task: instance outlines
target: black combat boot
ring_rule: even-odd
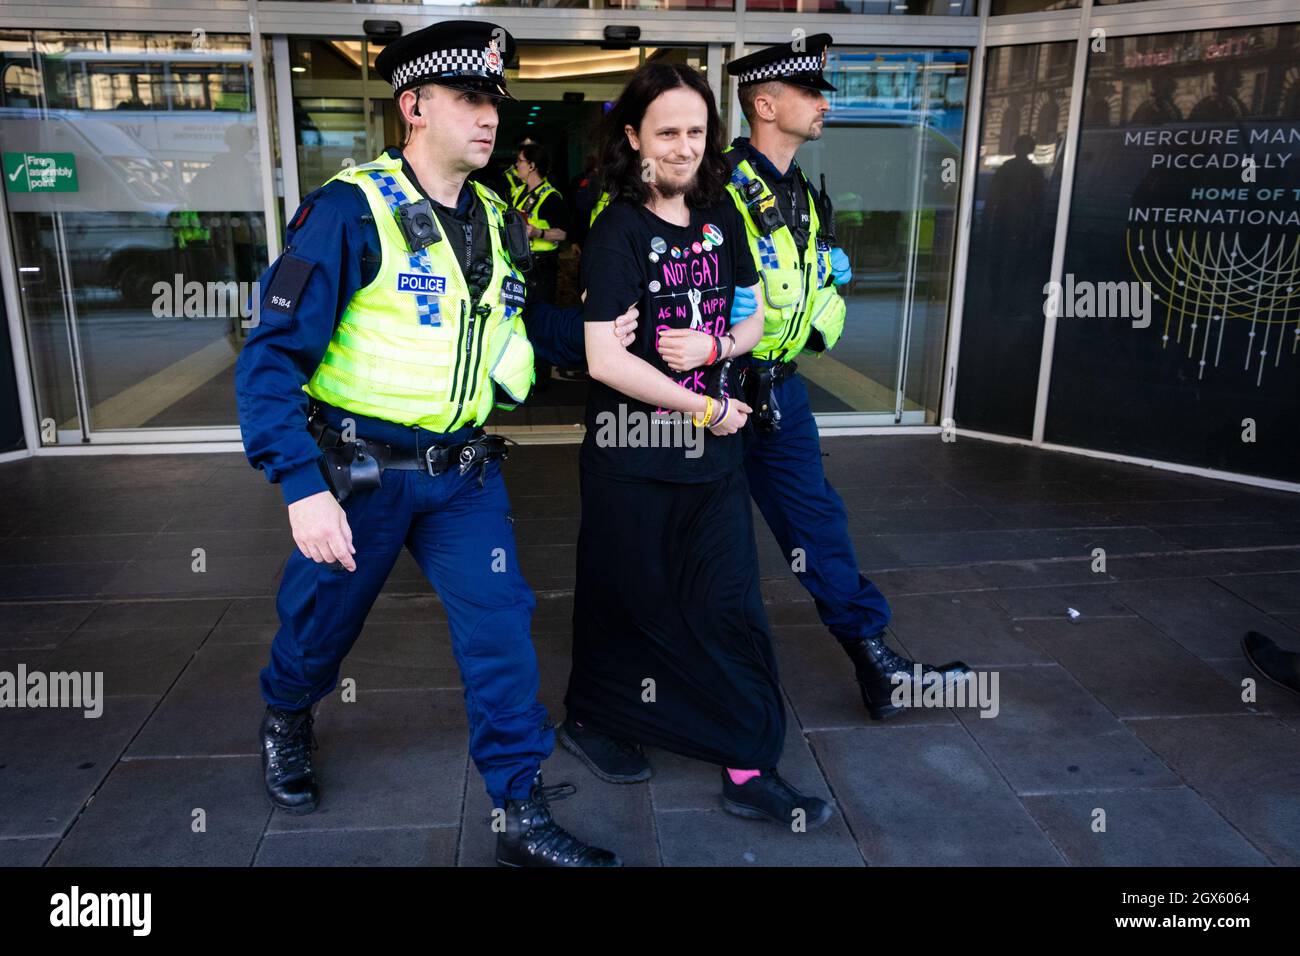
[[[318,797],[311,761],[311,750],[317,746],[312,730],[313,718],[310,709],[295,713],[268,706],[260,728],[264,777],[267,793],[274,805],[291,813],[300,814],[310,813],[316,809]]]
[[[879,720],[897,715],[907,709],[893,703],[891,698],[896,687],[901,686],[902,680],[894,680],[895,674],[902,674],[908,682],[914,680],[917,663],[896,653],[887,646],[882,634],[842,645],[853,661],[863,701],[872,719]],[[963,679],[972,672],[964,662],[953,661],[938,665],[921,664],[922,676],[933,673],[941,674],[945,687],[948,681]]]
[[[519,867],[621,867],[620,857],[610,851],[586,844],[553,821],[548,802],[552,800],[562,799],[576,792],[576,787],[568,783],[544,788],[539,772],[534,779],[529,797],[521,800],[507,800],[505,806],[505,830],[497,835],[497,863],[502,866]]]
[[[574,754],[599,778],[609,783],[632,783],[650,779],[651,769],[640,745],[633,741],[612,737],[598,732],[569,716],[559,730],[558,737],[564,748]]]

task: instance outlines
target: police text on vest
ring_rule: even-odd
[[[419,273],[398,273],[396,291],[403,292],[440,295],[445,294],[446,280],[444,276]]]

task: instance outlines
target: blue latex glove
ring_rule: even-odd
[[[754,314],[757,310],[756,296],[749,287],[735,287],[729,320],[729,324],[734,325]]]
[[[846,253],[839,247],[831,249],[830,263],[835,285],[841,286],[850,282],[852,278],[851,266]]]

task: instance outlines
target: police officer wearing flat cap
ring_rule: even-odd
[[[862,699],[873,720],[901,712],[891,701],[895,674],[913,675],[914,662],[892,651],[883,640],[891,609],[879,589],[859,571],[842,500],[824,476],[818,433],[803,380],[797,375],[795,359],[805,350],[820,352],[833,348],[843,329],[846,306],[838,288],[852,281],[848,256],[835,243],[833,211],[823,181],[820,193],[809,183],[793,157],[801,145],[821,137],[829,104],[824,93],[836,91],[823,75],[831,35],[819,34],[760,50],[726,64],[728,73],[737,78],[739,101],[752,135],[735,139],[725,154],[733,170],[729,191],[742,216],[765,298],[764,334],[748,358],[744,376],[748,404],[755,410],[746,433],[746,471],[751,494],[785,554],[798,557],[796,575],[813,597],[821,619],[852,660]],[[952,662],[922,670],[943,672],[945,678],[969,672],[964,663]]]
[[[549,329],[572,326],[576,316],[552,309],[525,320],[527,230],[496,194],[466,177],[487,164],[496,138],[498,99],[509,98],[504,71],[516,47],[506,30],[484,21],[449,21],[394,41],[377,57],[376,69],[392,85],[409,134],[402,150],[390,148],[371,162],[346,168],[304,199],[288,225],[284,252],[262,277],[260,317],[237,362],[236,386],[242,436],[249,461],[281,486],[297,548],[286,562],[276,603],[280,622],[260,684],[267,708],[261,727],[265,783],[272,803],[292,813],[314,811],[319,797],[312,768],[312,705],[336,688],[340,667],[404,545],[441,596],[465,690],[470,752],[496,808],[498,863],[519,866],[619,866],[617,855],[585,843],[553,821],[548,802],[572,788],[543,786],[539,766],[552,750],[554,736],[538,696],[539,672],[529,628],[536,600],[520,573],[501,464],[505,442],[480,428],[494,407],[522,403],[533,384],[534,345],[564,350]],[[627,318],[614,334],[630,338]],[[551,353],[562,364],[573,356]]]

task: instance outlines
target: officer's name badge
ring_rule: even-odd
[[[501,288],[501,299],[503,304],[515,306],[521,308],[525,305],[526,297],[526,288],[523,282],[508,277],[503,280]]]
[[[399,273],[397,277],[396,291],[401,292],[436,295],[444,295],[446,291],[446,280],[445,276],[422,273]]]

